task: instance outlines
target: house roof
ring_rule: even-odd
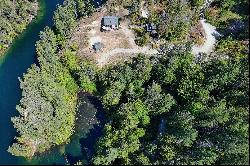
[[[104,44],[103,46],[103,43],[99,42],[95,43],[94,42],[93,49],[94,47],[95,51],[99,51],[102,47],[103,49]]]
[[[118,25],[119,19],[117,16],[106,16],[104,17],[103,18],[103,25],[107,26]]]

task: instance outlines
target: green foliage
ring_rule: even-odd
[[[97,70],[96,66],[89,62],[85,61],[84,61],[80,63],[80,70],[78,72],[80,82],[80,86],[83,90],[91,93],[96,92],[96,83],[95,85],[96,80]]]
[[[103,97],[103,104],[106,105],[117,105],[119,103],[122,93],[125,88],[125,85],[121,83],[118,81],[119,82],[115,82],[111,88],[107,90],[106,89],[106,93]]]
[[[140,56],[126,63],[104,69],[99,77],[100,85],[105,91],[101,94],[110,122],[107,126],[109,130],[105,129],[104,134],[100,139],[96,148],[96,153],[93,159],[93,164],[192,164],[234,164],[238,163],[245,164],[249,163],[248,140],[249,139],[248,132],[249,127],[248,120],[248,73],[249,69],[248,64],[248,58],[244,56],[237,59],[221,59],[214,61],[194,63],[194,58],[192,54],[177,51],[175,52],[167,53],[160,58],[153,58],[151,61],[144,57]],[[130,140],[130,135],[137,135],[136,140]],[[142,134],[138,137],[138,130],[141,130]],[[137,81],[133,80],[137,77]],[[132,85],[136,85],[135,89]]]
[[[71,49],[66,49],[64,52],[62,59],[62,63],[70,70],[68,71],[74,72],[78,70],[80,70],[79,63],[76,55],[76,51],[70,50]]]
[[[13,144],[9,149],[12,154],[18,156],[31,157],[36,153],[41,153],[48,149],[54,145],[59,145],[66,142],[73,133],[73,129],[75,121],[75,114],[78,88],[68,69],[62,65],[56,53],[57,41],[54,33],[47,27],[44,32],[41,33],[41,39],[37,44],[37,51],[40,68],[34,65],[29,69],[27,74],[25,74],[23,80],[21,80],[22,98],[17,108],[20,115],[12,118],[12,121],[19,134],[17,138],[17,143]]]
[[[14,155],[17,156],[21,156],[30,157],[32,155],[33,151],[32,147],[28,145],[16,143],[14,143],[11,148],[8,149],[8,153],[9,152]]]
[[[150,161],[147,156],[143,154],[140,154],[136,156],[136,159],[135,164],[138,165],[150,165],[151,164]]]
[[[175,104],[175,101],[171,95],[169,94],[162,93],[162,90],[160,85],[155,83],[153,83],[152,86],[147,89],[145,99],[145,103],[149,109],[152,114],[161,114],[169,111],[173,104]]]
[[[136,34],[136,44],[140,46],[144,46],[152,41],[152,37],[158,37],[161,39],[174,43],[185,42],[193,24],[197,23],[198,13],[196,8],[192,8],[193,5],[198,6],[202,5],[204,0],[181,0],[183,1],[175,0],[159,0],[151,1],[153,0],[148,1],[134,0],[109,0],[107,4],[108,10],[114,13],[116,6],[126,8],[129,10],[129,15],[130,23],[133,27]],[[156,27],[157,35],[154,35],[147,31],[145,25],[153,23]],[[147,18],[142,17],[142,9],[147,9],[149,14]]]
[[[199,146],[201,147],[199,147],[192,149],[192,155],[188,154],[186,156],[182,157],[181,164],[190,165],[210,165],[214,163],[218,157],[218,153],[215,148],[205,147]],[[203,143],[202,141],[201,144]],[[191,151],[190,152],[191,154]]]
[[[217,46],[215,54],[220,55],[230,55],[230,58],[196,62],[194,56],[190,54],[187,48],[183,51],[173,48],[172,52],[166,52],[160,57],[149,58],[143,55],[139,55],[131,60],[112,66],[105,67],[100,70],[91,62],[77,58],[77,47],[66,42],[77,22],[78,15],[85,17],[93,10],[80,0],[75,1],[67,0],[55,13],[56,34],[47,27],[41,34],[41,39],[37,44],[37,50],[39,66],[33,65],[21,81],[22,94],[23,96],[17,108],[19,116],[11,118],[19,134],[14,144],[9,148],[9,152],[17,156],[31,157],[35,154],[46,150],[55,145],[59,145],[67,141],[73,132],[75,120],[76,95],[80,87],[81,91],[98,94],[104,106],[107,119],[102,135],[96,146],[96,151],[91,163],[98,165],[116,164],[121,165],[144,164],[161,165],[176,165],[249,164],[249,62],[247,54],[247,47],[233,37],[221,40]],[[134,5],[130,12],[131,21],[136,24],[147,22],[154,22],[159,28],[159,32],[162,37],[173,42],[184,40],[193,22],[194,11],[187,1],[148,1],[149,10],[152,14],[148,20],[140,20],[139,12],[140,2],[132,0],[120,1],[108,1],[110,11],[119,3],[123,6]],[[220,16],[227,11],[232,12],[238,4],[248,3],[242,0],[238,2],[229,0],[218,2],[221,11]],[[164,10],[168,15],[168,19],[163,19],[158,15]],[[221,18],[220,23],[227,25],[228,18]],[[192,1],[198,7],[202,1]],[[138,33],[144,34],[144,30],[138,28]],[[156,11],[152,6],[160,4]],[[243,18],[244,13],[238,13]],[[59,56],[58,49],[62,49]]]
[[[57,39],[56,36],[52,30],[50,28],[46,27],[42,33],[41,31],[40,37],[42,39],[38,41],[36,45],[36,52],[38,56],[38,59],[39,63],[44,64],[44,67],[48,67],[47,66],[46,64],[50,63],[52,64],[56,64],[60,58],[56,56]]]
[[[64,37],[68,37],[71,35],[72,31],[77,25],[77,18],[76,5],[75,1],[71,0],[67,0],[65,1],[64,1],[63,5],[59,5],[56,11],[55,10],[54,19],[54,23],[57,30],[60,35]]]
[[[150,41],[150,37],[149,33],[143,33],[142,32],[141,37],[139,37],[135,40],[136,44],[142,47],[143,46],[149,42]]]
[[[36,0],[30,1],[15,0],[14,2],[10,0],[1,0],[0,5],[0,34],[0,56],[4,53],[11,44],[16,37],[22,32],[31,21],[33,17],[37,15],[38,6],[38,2]]]
[[[7,150],[15,156],[22,156],[29,158],[38,153],[44,152],[53,146],[62,144],[68,141],[74,130],[77,101],[77,94],[80,86],[84,91],[94,93],[96,90],[95,80],[97,71],[95,66],[89,62],[80,62],[76,55],[77,47],[73,44],[69,47],[65,47],[67,43],[66,40],[71,34],[77,24],[77,6],[75,1],[71,0],[65,0],[63,5],[59,5],[54,15],[56,34],[51,30],[47,26],[40,36],[41,40],[38,41],[36,45],[36,50],[40,67],[33,65],[21,81],[22,98],[17,108],[19,116],[11,118],[14,126],[17,130],[19,135],[16,139],[16,142]],[[58,49],[61,49],[59,54]]]
[[[227,36],[231,36],[236,39],[244,40],[249,38],[249,11],[247,7],[249,6],[249,1],[247,0],[215,0],[212,4],[207,10],[205,14],[206,19]]]
[[[192,25],[194,17],[194,11],[191,10],[190,4],[186,1],[170,0],[172,1],[168,0],[164,2],[163,1],[164,9],[163,7],[164,10],[160,12],[152,14],[149,19],[158,25],[158,32],[161,38],[165,39],[172,42],[181,41],[183,42],[188,34]],[[163,16],[158,17],[164,13],[164,11],[167,15],[166,18]]]
[[[126,163],[129,164],[129,160],[128,155],[138,150],[140,146],[139,138],[141,138],[145,133],[144,129],[139,127],[141,125],[145,125],[149,123],[149,118],[147,115],[147,110],[142,101],[138,100],[137,101],[130,103],[125,104],[120,107],[117,111],[117,119],[119,119],[118,125],[119,124],[118,128],[114,128],[110,123],[105,126],[105,133],[103,137],[99,141],[97,146],[102,148],[98,148],[97,155],[92,162],[97,165],[101,164],[105,165],[113,163],[116,159],[120,159],[122,163]]]
[[[205,1],[206,0],[191,0],[191,5],[194,6],[199,7],[203,5]]]
[[[228,37],[224,39],[221,39],[216,47],[216,52],[219,54],[225,54],[231,57],[236,58],[245,58],[243,57],[247,56],[248,48],[249,50],[248,46],[241,41],[235,40],[231,37]]]
[[[158,146],[161,152],[160,157],[159,155],[160,160],[164,161],[168,161],[173,160],[176,155],[176,150],[174,146],[175,142],[175,140],[173,136],[169,136],[165,135],[159,138],[159,146]]]
[[[93,0],[75,0],[77,5],[77,10],[79,17],[85,17],[91,15],[94,11],[95,10],[94,7]]]
[[[121,64],[117,66],[111,67],[101,73],[99,77],[99,80],[101,83],[102,88],[104,89],[105,95],[102,96],[104,104],[106,107],[110,107],[118,104],[122,95],[124,91],[124,89],[127,89],[126,94],[132,99],[136,98],[138,96],[143,95],[144,90],[142,86],[150,77],[150,73],[152,69],[152,65],[148,59],[147,59],[143,56],[139,56],[139,57],[133,60],[129,65],[127,64]]]
[[[169,129],[168,133],[174,136],[176,142],[178,142],[179,146],[187,147],[191,147],[193,143],[196,139],[198,135],[198,131],[197,130],[193,128],[194,124],[195,117],[191,115],[191,113],[187,111],[183,110],[179,111],[177,111],[170,116],[169,118],[169,122],[167,126]]]

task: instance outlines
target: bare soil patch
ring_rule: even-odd
[[[112,62],[117,56],[117,59],[129,57],[134,54],[140,53],[151,54],[156,52],[152,51],[149,47],[140,47],[136,45],[134,40],[135,36],[132,30],[128,27],[129,22],[125,19],[124,15],[128,12],[120,10],[116,15],[122,18],[120,22],[120,26],[119,30],[101,32],[101,20],[104,16],[109,15],[104,7],[98,12],[94,13],[94,15],[88,18],[81,20],[78,27],[74,33],[72,37],[70,42],[77,44],[79,48],[78,53],[79,56],[90,59],[96,63],[100,66],[102,66],[109,62],[109,58]],[[96,52],[93,48],[93,44],[98,43],[96,42],[101,42],[104,46],[100,51]]]

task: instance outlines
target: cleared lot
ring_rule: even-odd
[[[148,47],[140,47],[135,44],[134,39],[135,41],[135,36],[132,30],[129,28],[127,19],[120,22],[120,26],[119,30],[104,32],[100,32],[101,26],[101,19],[108,14],[105,9],[103,9],[90,18],[85,19],[81,20],[79,26],[72,37],[71,42],[76,42],[79,47],[78,55],[88,58],[96,63],[100,66],[102,66],[108,63],[113,63],[117,60],[126,59],[139,53],[150,54],[155,54],[158,52],[155,50],[153,50]],[[98,42],[102,42],[104,46],[101,51],[95,52],[92,45]],[[124,15],[120,14],[119,15],[122,19]],[[123,13],[125,12],[120,12]]]

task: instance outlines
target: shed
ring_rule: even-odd
[[[157,26],[153,23],[148,23],[150,24],[146,24],[146,28],[147,32],[157,31],[155,30],[157,30]]]
[[[100,51],[104,46],[103,43],[99,42],[98,42],[93,45],[93,49],[96,51]]]

